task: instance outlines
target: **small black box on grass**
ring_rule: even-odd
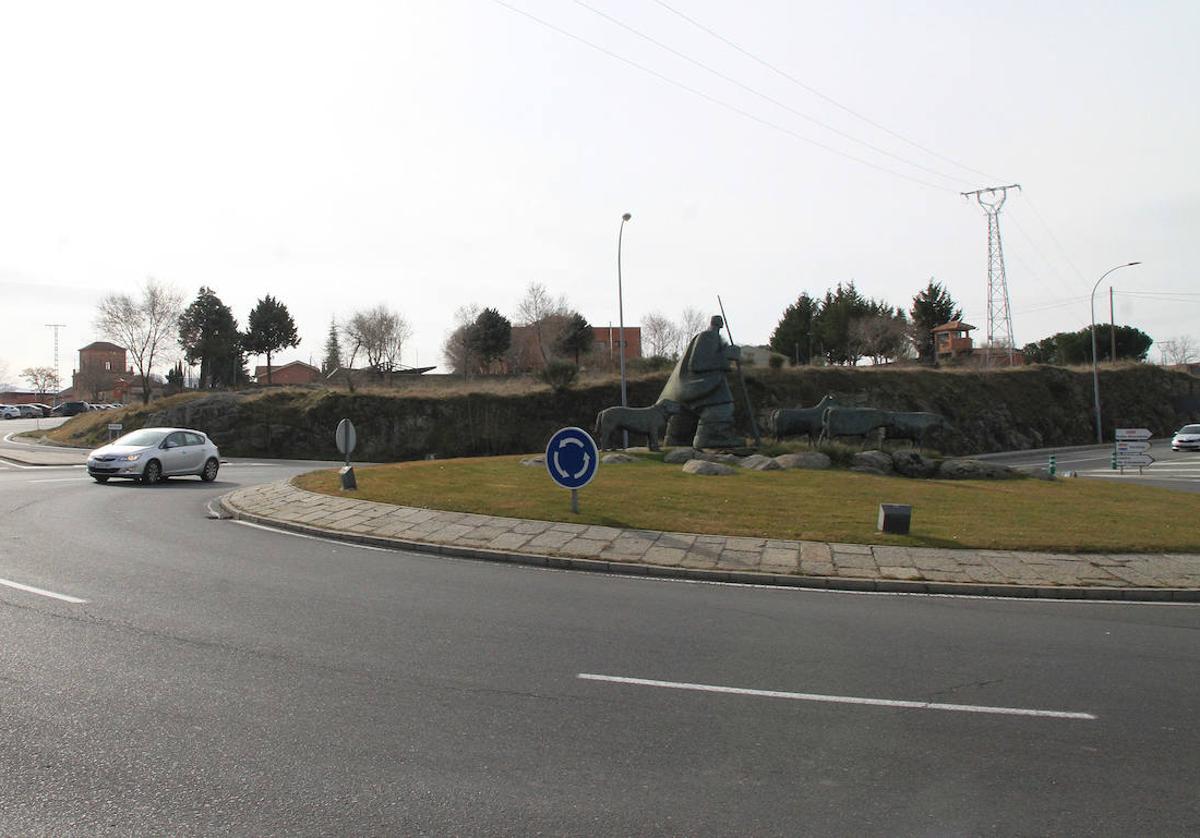
[[[880,503],[877,529],[881,532],[895,534],[909,534],[912,511],[911,505]]]
[[[352,466],[347,465],[338,470],[341,480],[341,485],[343,490],[357,490],[357,485],[356,480]]]

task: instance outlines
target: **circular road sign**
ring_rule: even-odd
[[[599,461],[598,449],[592,437],[583,429],[576,427],[566,427],[556,432],[551,438],[546,449],[546,466],[551,478],[561,487],[569,489],[578,489],[588,484],[596,474]]]

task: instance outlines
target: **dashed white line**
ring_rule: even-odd
[[[890,707],[895,708],[950,711],[983,714],[1027,716],[1079,720],[1097,720],[1097,716],[1091,713],[1020,708],[910,701],[752,689],[702,684],[580,673],[577,679],[651,687],[816,702]]]
[[[0,578],[0,585],[6,586],[13,589],[63,601],[74,604],[83,604],[88,602],[88,600],[75,597],[27,585],[10,580]]]

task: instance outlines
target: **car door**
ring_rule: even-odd
[[[189,473],[198,473],[202,470],[205,452],[202,436],[189,432],[184,432],[185,442],[185,447],[187,452],[186,463],[186,468]]]
[[[160,451],[160,458],[165,476],[187,472],[186,464],[188,453],[185,436],[182,432],[173,432],[166,437],[162,444]]]

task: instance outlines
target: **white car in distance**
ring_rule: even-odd
[[[110,443],[91,452],[87,464],[89,475],[99,483],[105,483],[111,478],[125,478],[152,485],[174,476],[196,475],[206,482],[215,481],[221,460],[218,449],[201,431],[179,428],[144,428],[126,434]]]

